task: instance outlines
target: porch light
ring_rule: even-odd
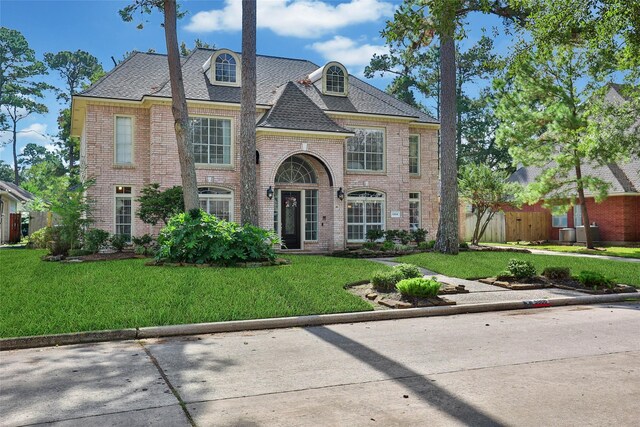
[[[272,187],[273,186],[268,186],[270,187],[266,190],[266,194],[269,200],[273,199],[274,194],[274,191]]]
[[[342,187],[340,187],[337,192],[337,195],[338,199],[342,201],[344,198],[345,194]]]

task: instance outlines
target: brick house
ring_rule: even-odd
[[[439,125],[436,120],[353,76],[340,63],[332,62],[320,67],[310,61],[266,56],[257,56],[257,84],[256,153],[260,226],[275,230],[289,249],[317,252],[331,251],[365,241],[367,229],[406,229],[422,227],[434,235],[438,218],[438,157],[437,136]],[[160,230],[141,222],[135,215],[140,189],[151,183],[159,183],[162,189],[181,184],[179,165],[170,102],[170,91],[166,55],[139,53],[133,54],[90,88],[73,99],[72,133],[81,139],[80,161],[83,176],[96,179],[88,194],[96,203],[95,226],[113,233],[135,236]],[[238,148],[240,129],[240,54],[229,50],[196,49],[182,60],[183,78],[192,125],[197,177],[202,208],[221,218],[240,222],[240,161]]]
[[[599,178],[610,184],[609,195],[602,203],[596,203],[594,198],[587,191],[585,195],[590,222],[597,224],[600,237],[599,241],[610,243],[625,243],[640,242],[640,158],[634,157],[628,162],[602,166],[582,165],[583,176],[590,176]],[[564,228],[573,228],[583,226],[582,216],[580,205],[573,206],[567,213],[560,213],[556,215],[550,210],[543,207],[542,201],[532,205],[525,205],[519,210],[525,212],[543,212],[550,217],[548,233],[549,240],[560,241],[560,230]],[[538,167],[524,167],[518,169],[509,179],[524,185],[532,183],[544,168]],[[509,211],[514,209],[504,209]]]

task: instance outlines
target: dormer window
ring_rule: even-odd
[[[237,64],[234,57],[227,53],[223,53],[218,55],[215,61],[215,82],[236,83],[236,68]]]
[[[345,74],[342,68],[336,65],[331,65],[328,69],[326,73],[326,91],[329,92],[343,94],[345,86]]]
[[[240,62],[239,56],[230,50],[222,49],[223,50],[216,51],[205,63],[202,68],[209,76],[210,82],[215,85],[234,86],[240,86],[241,75]]]

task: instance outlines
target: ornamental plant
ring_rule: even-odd
[[[418,277],[422,277],[420,270],[416,265],[410,264],[400,264],[393,267],[393,269],[402,273],[404,279],[414,278]]]
[[[435,277],[431,278],[423,278],[419,277],[419,278],[404,279],[397,283],[396,286],[397,290],[404,296],[422,298],[436,297],[442,283],[437,281]]]
[[[535,267],[531,262],[526,260],[510,259],[508,263],[506,273],[511,276],[517,279],[524,279],[533,277],[536,275],[536,271]]]
[[[389,271],[379,271],[374,274],[371,280],[371,282],[375,290],[379,292],[393,292],[397,283],[404,279],[404,275],[402,271],[395,269]]]

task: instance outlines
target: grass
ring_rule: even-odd
[[[519,245],[515,243],[503,244],[496,244],[492,243],[489,245],[502,246],[506,246],[521,247],[529,249],[537,249],[561,252],[586,254],[612,256],[627,258],[636,258],[640,259],[640,248],[628,247],[616,247],[612,246],[608,247],[597,247],[597,249],[593,250],[578,246],[558,245]]]
[[[45,251],[18,249],[1,249],[0,257],[0,337],[9,337],[149,326],[263,318],[372,310],[370,304],[342,289],[345,284],[370,277],[372,270],[389,268],[367,261],[315,256],[289,256],[292,265],[256,268],[231,268],[153,267],[145,266],[142,259],[70,264],[43,262],[39,258]]]
[[[640,288],[640,263],[623,262],[614,260],[605,260],[586,258],[506,252],[470,252],[462,252],[457,256],[446,255],[433,252],[423,253],[397,258],[403,262],[412,263],[447,276],[469,279],[494,276],[499,272],[505,269],[509,260],[513,258],[532,261],[539,274],[545,267],[568,267],[574,275],[585,270],[598,272],[620,283],[628,284]]]

